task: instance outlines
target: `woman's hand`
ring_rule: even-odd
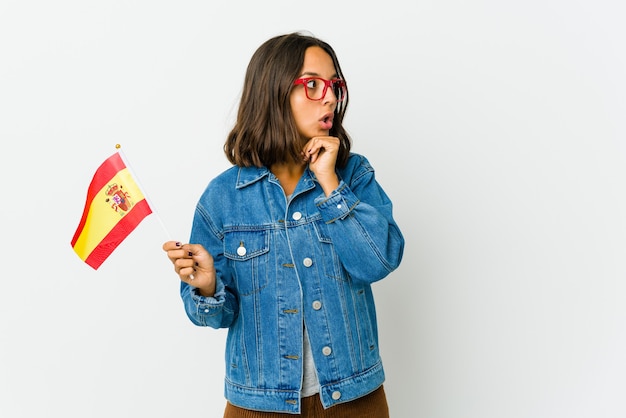
[[[169,241],[164,243],[162,247],[173,264],[175,272],[179,275],[180,280],[198,289],[199,293],[203,296],[208,297],[212,297],[215,293],[216,284],[215,279],[216,274],[212,256],[199,244],[184,244],[174,241]]]
[[[309,163],[309,168],[315,175],[327,196],[338,187],[339,181],[335,169],[336,161],[340,144],[339,138],[328,136],[322,136],[320,137],[314,137],[308,141],[303,149],[303,153],[304,161]]]

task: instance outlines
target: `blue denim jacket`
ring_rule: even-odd
[[[404,239],[392,216],[392,203],[375,179],[373,168],[363,156],[352,154],[346,167],[337,170],[341,184],[329,197],[325,196],[313,173],[307,169],[297,185],[289,202],[276,177],[266,168],[230,168],[210,182],[197,204],[190,241],[204,245],[214,258],[217,275],[217,289],[214,297],[203,297],[192,287],[183,282],[180,290],[187,314],[195,325],[229,329],[226,344],[225,396],[234,405],[253,410],[299,413],[303,363],[303,329],[308,332],[320,385],[320,396],[324,407],[356,399],[378,388],[384,382],[384,372],[379,352],[376,315],[371,284],[385,277],[400,264],[404,247]]]

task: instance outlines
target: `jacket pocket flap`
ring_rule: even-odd
[[[269,251],[269,235],[268,231],[234,231],[225,233],[224,240],[224,254],[227,258],[238,261],[245,261],[266,253]]]

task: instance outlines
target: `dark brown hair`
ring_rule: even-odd
[[[289,99],[294,80],[298,77],[304,62],[305,51],[310,47],[315,46],[321,47],[332,58],[338,78],[344,78],[335,52],[329,44],[314,37],[298,33],[275,36],[263,43],[253,55],[247,68],[236,123],[228,135],[224,146],[224,150],[229,161],[237,166],[264,166],[269,167],[273,164],[300,160],[302,148],[305,144],[300,138],[292,113]],[[348,102],[348,94],[343,102],[338,103],[330,135],[340,138],[340,147],[336,163],[339,168],[345,166],[350,152],[351,141],[342,124]]]

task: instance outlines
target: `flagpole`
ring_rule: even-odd
[[[145,193],[145,190],[126,156],[122,149],[119,143],[115,145],[115,146],[126,165],[132,176],[135,180],[140,189],[144,195],[144,197],[148,202],[149,206],[152,208],[152,212],[156,217],[166,235],[167,240],[171,240],[171,236],[164,223],[158,213],[152,201],[148,197],[147,193]]]

